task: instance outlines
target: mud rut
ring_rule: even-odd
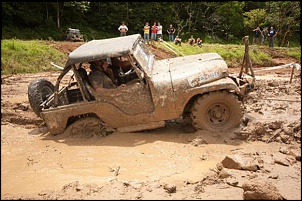
[[[301,95],[301,72],[295,72],[293,82],[289,84],[290,69],[281,69],[272,71],[263,71],[256,74],[256,81],[255,90],[243,101],[246,112],[239,128],[232,131],[228,138],[220,139],[227,144],[231,141],[252,142],[262,142],[280,147],[278,151],[271,153],[272,158],[268,159],[269,151],[264,156],[262,152],[244,153],[240,152],[241,148],[233,150],[236,157],[232,158],[232,155],[210,168],[210,173],[202,179],[197,182],[184,181],[181,185],[170,182],[163,183],[159,181],[148,182],[111,180],[109,185],[100,186],[92,183],[84,184],[77,181],[67,184],[59,191],[45,191],[38,193],[13,195],[1,192],[1,199],[248,199],[255,196],[259,199],[271,198],[280,199],[301,199]],[[17,128],[31,129],[31,132],[48,139],[59,140],[64,138],[72,141],[75,136],[47,136],[47,131],[42,120],[36,116],[30,107],[27,98],[27,87],[29,82],[38,77],[45,77],[54,83],[59,73],[54,71],[45,73],[2,76],[1,91],[1,127],[6,126]],[[197,133],[187,144],[196,147],[204,148],[211,140],[206,137],[206,133]],[[169,122],[162,132],[170,128],[189,133],[196,132],[184,122],[178,120]],[[153,48],[152,50],[158,58],[165,58],[173,56]],[[70,47],[67,43],[56,46],[67,53],[71,51],[75,46]],[[1,143],[2,147],[12,142],[1,134]],[[286,187],[282,190],[280,186],[286,186],[287,182],[295,194],[287,192]],[[259,192],[266,184],[268,189],[275,189],[268,192]],[[199,160],[206,161],[209,155],[202,155]],[[112,170],[116,176],[119,175],[119,167]],[[89,138],[95,136],[76,136],[76,138]],[[249,178],[250,183],[241,181],[244,178]],[[264,182],[268,178],[273,178],[269,184]],[[226,189],[219,194],[217,188]],[[240,162],[235,159],[238,155],[242,158]],[[284,172],[289,172],[289,176],[283,177]],[[276,168],[273,164],[280,164],[280,169]],[[277,61],[287,62],[283,58]],[[233,67],[231,71],[238,72]],[[274,187],[275,180],[278,189]],[[238,197],[238,187],[241,193]],[[250,160],[257,158],[257,162]],[[117,189],[115,196],[113,189]],[[259,188],[256,184],[262,185]]]

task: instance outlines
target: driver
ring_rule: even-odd
[[[98,60],[100,61],[96,61],[90,62],[90,67],[91,71],[88,76],[88,78],[93,88],[97,91],[101,91],[105,89],[115,88],[120,87],[124,87],[127,85],[123,84],[117,86],[116,82],[114,78],[112,70],[109,68],[108,67],[109,63],[105,60]]]

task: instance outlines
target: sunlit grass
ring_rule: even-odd
[[[32,40],[28,41],[13,39],[1,41],[1,74],[7,74],[30,73],[44,72],[57,69],[51,66],[50,62],[53,62],[63,67],[67,59],[66,55],[53,47],[42,40]],[[222,57],[227,63],[229,67],[240,67],[242,64],[245,52],[245,48],[244,44],[238,45],[226,44],[228,45],[220,44],[210,44],[204,43],[201,48],[196,45],[192,46],[187,43],[182,43],[182,46],[176,45],[172,42],[161,43],[157,42],[154,44],[159,48],[163,49],[166,51],[176,53],[176,56],[183,56],[204,53],[211,52],[215,52],[221,55]],[[253,66],[271,66],[273,58],[278,56],[294,58],[299,61],[301,60],[301,47],[288,48],[282,47],[275,47],[272,49],[266,46],[249,45],[249,54]]]
[[[12,39],[14,40],[1,40],[1,73],[4,74],[34,73],[52,70],[56,70],[50,64],[51,60],[59,65],[63,65],[66,60],[65,55],[51,46],[47,45],[42,42],[38,40],[25,41],[23,40],[18,40]]]

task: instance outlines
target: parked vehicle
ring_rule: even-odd
[[[51,134],[61,134],[68,128],[72,128],[74,132],[88,132],[88,130],[99,131],[105,128],[109,128],[121,132],[129,132],[153,129],[165,126],[166,121],[182,118],[190,118],[193,126],[197,129],[204,129],[214,131],[228,130],[237,126],[241,123],[244,110],[242,104],[242,100],[253,88],[254,80],[251,76],[243,74],[240,78],[229,74],[227,64],[218,53],[206,53],[160,60],[156,60],[149,48],[144,42],[140,34],[121,37],[90,41],[82,45],[70,53],[64,68],[54,84],[44,78],[40,78],[31,82],[28,87],[28,97],[32,110],[44,120]],[[89,73],[89,62],[102,59],[111,59],[116,57],[123,58],[131,63],[130,71],[134,71],[138,78],[131,81],[123,88],[117,88],[108,92],[96,92],[85,78],[79,74],[79,69],[84,68]],[[69,72],[74,73],[67,85],[63,86],[61,81]]]
[[[66,39],[67,41],[76,42],[81,42],[85,41],[83,39],[83,35],[81,34],[79,29],[76,29],[68,28],[66,32]]]

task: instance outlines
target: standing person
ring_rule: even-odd
[[[147,21],[143,29],[144,31],[144,41],[148,41],[147,42],[149,46],[150,36],[149,38],[150,34],[150,27],[148,22]]]
[[[174,37],[175,29],[174,29],[172,24],[170,24],[169,29],[168,27],[167,32],[169,36],[169,41],[173,42],[174,41]]]
[[[152,27],[151,28],[151,44],[154,44],[154,40],[156,40],[157,29],[156,22],[154,22]]]
[[[163,28],[161,24],[159,23],[161,22],[158,22],[157,29],[157,39],[160,41],[162,38],[162,28]]]
[[[260,35],[262,34],[261,30],[259,26],[256,26],[258,27],[253,30],[254,34],[253,41],[253,45],[260,43],[259,42]]]
[[[267,35],[268,35],[269,39],[269,47],[274,47],[274,37],[276,37],[277,33],[273,27],[274,26],[271,26],[269,31]]]
[[[268,29],[269,28],[265,27],[262,32],[262,36],[261,45],[262,47],[265,43],[267,38],[268,31]]]
[[[127,30],[128,32],[128,27],[126,26],[124,22],[121,22],[123,23],[119,26],[118,30],[120,31],[120,36],[126,36]]]

